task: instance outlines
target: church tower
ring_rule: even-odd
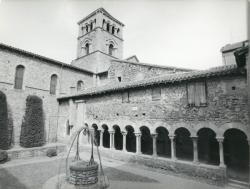
[[[91,71],[96,74],[101,73],[107,72],[110,65],[110,59],[122,59],[123,55],[123,40],[122,33],[124,24],[119,21],[113,17],[103,8],[99,8],[78,22],[79,30],[79,34],[77,40],[77,57],[72,63],[72,65]]]

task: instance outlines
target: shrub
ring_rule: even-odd
[[[50,157],[57,156],[57,150],[54,148],[50,148],[52,149],[48,149],[46,153],[47,156]]]
[[[0,149],[5,150],[9,149],[11,145],[11,135],[10,130],[8,126],[9,126],[8,116],[8,112],[6,96],[4,93],[0,91]]]
[[[27,97],[26,102],[26,108],[25,113],[21,127],[20,144],[22,147],[26,147],[28,148],[32,147],[36,147],[44,145],[45,141],[44,117],[43,112],[43,106],[42,99],[37,96],[33,95],[31,95]]]
[[[6,151],[2,150],[0,150],[0,163],[5,163],[8,159],[8,155]]]

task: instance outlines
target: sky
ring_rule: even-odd
[[[0,42],[54,59],[67,63],[69,63],[76,58],[76,53],[78,30],[77,22],[96,9],[103,7],[113,16],[126,25],[123,30],[124,48],[123,59],[135,54],[141,62],[168,66],[172,66],[195,69],[204,69],[222,65],[221,47],[227,44],[245,40],[247,39],[247,7],[246,0],[0,0]]]

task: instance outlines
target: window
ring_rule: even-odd
[[[93,23],[91,21],[90,30],[93,30]]]
[[[81,91],[84,87],[83,88],[84,84],[83,81],[79,80],[77,83],[77,91]]]
[[[116,33],[115,32],[115,27],[113,25],[112,30],[112,34]]]
[[[205,106],[207,102],[206,97],[206,85],[205,81],[198,81],[200,82],[196,82],[188,83],[187,86],[187,91],[188,105],[191,106]]]
[[[57,76],[58,75],[54,74],[51,76],[50,87],[50,94],[56,95],[54,94],[56,94],[57,82]]]
[[[24,66],[20,65],[19,64],[16,68],[15,78],[15,82],[14,87],[16,89],[22,89],[23,85],[24,70],[25,70]]]
[[[152,100],[160,100],[161,98],[161,88],[153,88],[152,91]]]
[[[85,46],[85,54],[88,55],[89,53],[89,43],[86,43]]]
[[[111,24],[107,23],[107,27],[106,30],[109,31],[110,27],[110,25]]]
[[[121,76],[119,76],[118,79],[119,82],[121,82]]]
[[[117,31],[117,35],[119,33],[120,29],[118,27]]]
[[[122,103],[128,103],[129,101],[129,93],[130,92],[126,91],[122,93]]]
[[[88,28],[89,29],[87,24],[86,27],[86,32],[88,32]]]
[[[110,44],[109,47],[109,55],[112,55],[113,53],[114,48],[113,44]]]
[[[103,18],[102,28],[104,28],[105,22],[105,20]]]

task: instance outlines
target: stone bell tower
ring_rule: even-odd
[[[76,59],[72,61],[72,65],[91,71],[95,73],[99,73],[107,71],[110,64],[110,59],[122,59],[123,55],[123,39],[122,32],[124,24],[123,24],[112,16],[103,8],[99,8],[78,22],[79,30],[77,41],[77,55]]]

